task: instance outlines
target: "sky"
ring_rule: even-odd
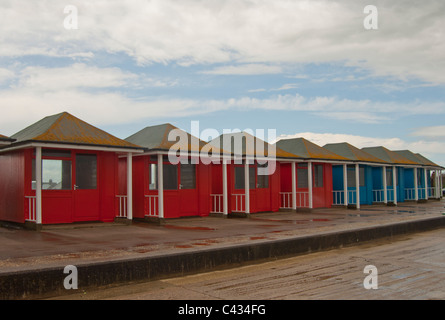
[[[441,0],[402,0],[382,1],[376,0],[308,1],[286,0],[99,0],[95,1],[27,0],[0,0],[0,134],[11,135],[46,116],[66,111],[122,139],[148,126],[169,123],[191,132],[191,122],[198,121],[200,130],[211,128],[221,133],[225,130],[275,130],[278,138],[303,137],[321,146],[328,143],[348,142],[359,148],[382,145],[391,150],[410,149],[445,167],[445,2]],[[372,13],[363,9],[370,4],[378,11]],[[364,27],[371,21],[375,28]]]

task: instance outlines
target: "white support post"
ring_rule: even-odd
[[[160,219],[164,219],[164,199],[163,194],[164,196],[163,187],[163,157],[162,153],[157,155],[158,165],[158,215]]]
[[[425,200],[428,200],[429,196],[428,198],[428,181],[427,172],[427,168],[424,168],[424,175],[425,191]]]
[[[312,166],[312,162],[308,162],[308,189],[309,205],[309,209],[312,209],[313,207],[313,183]]]
[[[419,200],[418,191],[418,168],[414,168],[413,171],[414,169],[414,180],[415,196],[415,201],[418,201]]]
[[[250,213],[250,194],[249,175],[249,161],[246,157],[245,161],[245,165],[244,169],[245,175],[245,213],[248,214]]]
[[[228,178],[227,171],[227,163],[225,159],[223,159],[222,169],[223,171],[223,214],[224,216],[228,216],[228,185],[227,176]]]
[[[41,226],[42,222],[42,148],[40,147],[36,147],[36,169],[35,167],[36,173],[36,224]]]
[[[292,209],[295,210],[297,209],[296,196],[296,163],[294,162],[291,163],[292,168],[291,172],[292,176]]]
[[[439,199],[439,171],[437,170],[435,170],[434,175],[435,179],[434,183],[435,191],[435,198],[438,199]]]
[[[344,205],[347,207],[349,203],[348,194],[348,171],[347,164],[343,164],[343,173],[344,195]]]
[[[360,209],[360,175],[359,164],[356,164],[355,167],[355,171],[356,189],[356,208],[359,209]]]
[[[397,205],[397,170],[396,166],[393,166],[393,186],[394,200],[394,204]]]
[[[388,204],[388,200],[387,187],[387,167],[385,166],[383,166],[383,180],[384,196],[384,204]]]
[[[132,221],[133,217],[133,198],[132,177],[132,153],[127,153],[127,219]]]
[[[439,179],[439,187],[440,185],[439,189],[441,190],[439,190],[440,198],[444,197],[443,196],[442,192],[443,186],[442,174],[442,170],[438,171],[440,172]]]

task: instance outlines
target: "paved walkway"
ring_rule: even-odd
[[[166,225],[160,226],[135,221],[131,226],[114,223],[104,223],[54,226],[47,226],[40,232],[17,229],[0,228],[0,273],[64,266],[71,264],[80,265],[86,263],[110,261],[128,258],[146,257],[174,253],[181,253],[212,248],[218,248],[248,243],[284,239],[377,226],[399,222],[411,221],[441,216],[445,214],[445,201],[436,201],[432,200],[427,203],[401,203],[398,207],[376,206],[364,206],[359,210],[350,210],[341,208],[317,209],[310,213],[283,212],[252,214],[250,219],[242,218],[225,219],[214,217],[205,217],[176,219],[168,221]]]
[[[62,295],[54,299],[95,300],[111,299],[116,300],[183,300],[186,296],[189,304],[199,307],[200,303],[193,300],[225,300],[220,303],[212,302],[213,310],[219,309],[221,314],[226,299],[235,300],[343,300],[347,299],[358,300],[409,300],[445,299],[445,274],[442,270],[445,266],[445,248],[443,244],[445,229],[438,230],[398,236],[391,241],[383,239],[364,244],[267,262],[240,267],[154,281],[133,283],[126,285],[95,288]],[[372,283],[374,290],[366,290],[363,284],[368,274],[364,273],[364,268],[369,265],[375,266],[375,279]],[[178,308],[173,305],[165,311],[174,317],[178,312]],[[271,310],[269,305],[264,307],[268,316],[279,310]],[[215,310],[211,315],[219,315]]]

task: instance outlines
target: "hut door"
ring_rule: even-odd
[[[197,172],[196,173],[197,166],[194,164],[180,164],[180,180],[179,185],[180,207],[180,214],[183,216],[190,216],[199,214],[198,199],[198,193],[196,180]]]
[[[98,167],[97,154],[90,154],[76,154],[75,161],[75,170],[74,175],[75,179],[74,184],[74,208],[75,212],[74,217],[74,221],[92,221],[99,220],[99,201],[98,178]]]

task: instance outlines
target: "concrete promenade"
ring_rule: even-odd
[[[78,268],[79,290],[122,283],[155,280],[170,277],[209,271],[299,255],[307,253],[337,248],[398,235],[437,229],[445,226],[445,201],[430,200],[426,203],[400,203],[397,207],[381,206],[364,206],[359,210],[339,208],[317,209],[310,212],[285,212],[252,214],[250,218],[234,218],[226,219],[214,217],[174,219],[161,226],[136,221],[132,225],[95,223],[44,227],[40,232],[11,228],[0,227],[0,299],[33,299],[68,294],[62,283],[66,276],[63,272],[64,266],[73,265]]]

